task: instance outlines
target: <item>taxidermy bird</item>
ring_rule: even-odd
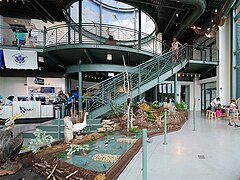
[[[16,160],[21,149],[23,142],[23,138],[22,134],[20,134],[15,137],[13,137],[13,134],[11,130],[14,126],[14,121],[22,115],[23,114],[17,114],[15,115],[7,120],[6,120],[4,129],[1,129],[0,132],[0,176],[2,175],[9,174],[13,174],[19,170],[21,168],[22,164]]]
[[[196,34],[200,35],[204,35],[209,38],[212,38],[216,36],[216,31],[220,30],[219,29],[219,27],[223,26],[226,20],[226,17],[225,16],[221,17],[220,16],[217,12],[214,12],[213,15],[214,15],[213,22],[216,22],[210,27],[206,29],[208,30],[203,30],[200,28],[193,28]]]
[[[20,134],[14,138],[13,139],[12,132],[9,130],[0,130],[0,167],[4,167],[3,166],[7,160],[10,160],[12,163],[17,157],[19,152],[20,152],[22,144],[23,144],[23,138],[22,134]]]

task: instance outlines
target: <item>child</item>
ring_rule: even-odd
[[[237,101],[233,98],[231,101],[230,108],[230,114],[229,121],[228,125],[231,126],[233,126],[231,122],[233,121],[235,126],[236,127],[240,127],[237,123],[236,125],[235,114],[236,106],[235,102]]]
[[[178,58],[179,45],[182,46],[182,44],[181,43],[177,41],[178,40],[174,37],[172,40],[170,51],[171,50],[175,51],[174,52],[174,57],[173,55],[174,62],[175,64]]]
[[[221,115],[221,104],[218,104],[216,108],[216,117],[220,117]]]

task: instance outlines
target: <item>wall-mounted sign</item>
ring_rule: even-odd
[[[44,79],[39,78],[35,78],[34,82],[35,80],[35,84],[44,85]]]

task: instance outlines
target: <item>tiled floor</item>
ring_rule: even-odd
[[[207,120],[199,113],[197,113],[197,118],[196,131],[193,131],[193,119],[191,114],[188,122],[185,123],[181,130],[167,134],[167,145],[163,145],[163,136],[157,136],[153,138],[153,142],[148,144],[148,152],[147,156],[148,164],[148,180],[224,180],[238,180],[240,176],[240,128],[236,128],[228,126],[227,121],[223,119],[211,120]],[[142,156],[141,150],[132,160],[119,177],[118,180],[138,180],[142,179],[141,162]]]

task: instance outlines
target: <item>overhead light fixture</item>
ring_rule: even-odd
[[[214,20],[212,18],[211,22],[213,23]]]
[[[180,14],[176,13],[176,17],[178,17],[178,15]]]
[[[215,13],[216,12],[219,10],[215,9]]]
[[[178,74],[178,77],[180,77],[180,74]]]
[[[107,54],[107,60],[111,61],[112,59],[112,54]]]

